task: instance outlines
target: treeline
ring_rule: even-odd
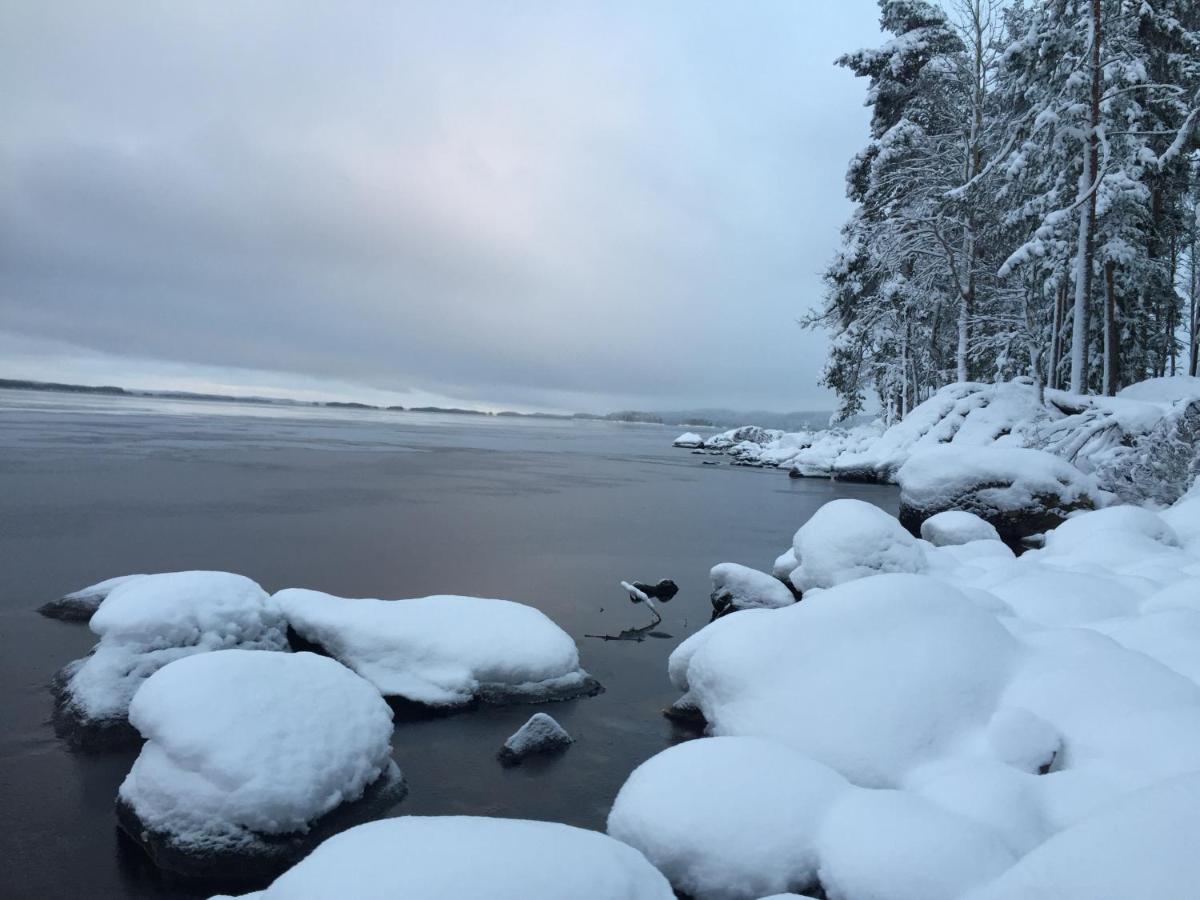
[[[833,339],[822,381],[841,397],[839,417],[855,414],[874,393],[889,416],[901,415],[947,382],[1033,376],[1040,385],[1108,394],[1148,376],[1196,372],[1200,270],[1200,2],[1196,0],[953,0],[943,7],[921,0],[880,0],[882,29],[892,37],[882,47],[849,53],[837,61],[868,81],[872,140],[850,163],[846,191],[857,207],[842,231],[842,246],[826,273],[825,306],[803,322],[830,330]]]

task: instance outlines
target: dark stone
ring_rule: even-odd
[[[1065,502],[1059,496],[1043,494],[1034,496],[1035,505],[1018,510],[998,510],[978,500],[976,492],[984,489],[1007,487],[1008,483],[988,483],[975,486],[946,505],[927,509],[908,504],[902,494],[899,511],[899,522],[915,536],[920,537],[920,525],[932,515],[949,510],[961,510],[975,514],[995,527],[1002,541],[1018,554],[1028,548],[1029,539],[1053,529],[1064,522],[1073,511],[1095,509],[1094,501],[1088,495],[1071,502]]]
[[[670,601],[678,592],[678,587],[673,580],[667,579],[663,579],[653,585],[640,582],[633,582],[633,586],[649,597],[664,602]]]
[[[63,621],[88,622],[106,595],[101,593],[92,595],[76,596],[69,595],[46,603],[37,608],[37,612],[46,617]]]
[[[67,687],[68,681],[84,660],[80,659],[68,664],[55,675],[50,684],[50,690],[55,702],[51,718],[55,734],[73,750],[97,752],[138,747],[142,742],[142,737],[125,716],[119,716],[97,719],[85,717],[73,702]]]
[[[544,713],[536,713],[515,733],[508,738],[497,755],[501,763],[507,766],[517,765],[529,755],[554,753],[563,751],[573,743],[571,736],[552,718]]]
[[[246,831],[246,840],[223,847],[207,846],[202,852],[179,843],[173,836],[148,829],[130,805],[118,798],[116,808],[118,827],[161,869],[187,880],[238,891],[264,886],[331,836],[354,826],[383,817],[406,796],[408,788],[398,769],[394,765],[370,785],[359,800],[341,805],[312,824],[307,832],[282,835],[269,835]]]

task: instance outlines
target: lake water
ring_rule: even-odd
[[[403,597],[455,593],[508,598],[539,607],[576,638],[584,666],[607,687],[600,696],[547,706],[494,708],[397,726],[392,746],[412,789],[395,814],[475,814],[555,820],[601,830],[615,792],[635,765],[687,735],[660,715],[676,696],[666,677],[667,654],[710,619],[708,568],[729,560],[767,569],[801,523],[830,498],[857,496],[895,512],[894,488],[789,478],[779,471],[702,465],[703,458],[669,446],[677,430],[648,425],[297,408],[0,390],[0,827],[0,895],[9,898],[185,897],[198,892],[161,880],[116,832],[113,798],[136,753],[72,754],[52,733],[47,683],[61,665],[86,653],[95,640],[84,625],[47,620],[33,612],[42,602],[116,574],[214,568],[246,574],[270,590],[306,586],[342,596]],[[559,757],[506,770],[494,758],[499,745],[538,708],[552,713],[577,740]],[[649,623],[647,610],[630,604],[616,582],[666,578],[681,586],[658,631],[672,636],[633,643],[585,638]]]

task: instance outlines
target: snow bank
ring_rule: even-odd
[[[647,854],[680,889],[701,900],[788,891],[855,900],[1182,897],[1194,894],[1200,760],[1200,552],[1188,530],[1199,525],[1194,493],[1161,513],[1127,506],[1077,513],[1046,537],[1045,548],[1017,556],[995,539],[940,546],[915,541],[930,574],[873,574],[867,569],[823,589],[786,608],[753,610],[716,620],[679,646],[669,661],[670,679],[707,722],[709,737],[663,752],[634,772],[615,802],[608,829]],[[819,566],[823,547],[796,547],[804,568]],[[871,545],[880,526],[864,515],[859,544]],[[848,526],[831,553],[855,544]]]
[[[144,683],[129,708],[130,720],[147,741],[119,790],[119,800],[136,818],[135,841],[147,830],[181,853],[197,856],[253,849],[262,843],[262,836],[307,831],[308,825],[347,801],[358,799],[380,776],[398,777],[390,757],[391,710],[370,684],[333,660],[310,653],[281,653],[226,650],[192,656],[163,667]]]
[[[93,732],[123,726],[131,699],[145,680],[168,663],[195,654],[234,647],[258,650],[286,650],[286,624],[276,604],[254,581],[231,573],[195,571],[141,576],[127,580],[113,589],[92,616],[88,627],[101,638],[89,657],[69,665],[58,677],[59,722],[69,736],[74,733],[86,741]]]
[[[999,541],[1000,537],[994,526],[975,514],[958,510],[946,510],[930,517],[921,523],[920,534],[922,538],[939,547],[965,544],[979,540],[992,540]]]
[[[1184,375],[1176,375],[1149,379],[1127,386],[1116,393],[1117,398],[1170,405],[1179,402],[1200,398],[1200,377]]]
[[[327,900],[338,897],[352,897],[356,900],[394,900],[398,898],[485,898],[504,900],[671,900],[675,897],[666,879],[636,850],[605,835],[557,823],[478,817],[404,817],[368,823],[333,837],[255,897],[264,900]]]
[[[840,499],[825,504],[795,533],[792,550],[800,563],[790,576],[793,586],[801,592],[814,588],[827,588],[871,574],[891,572],[917,573],[927,568],[924,554],[914,538],[891,516],[872,504],[852,499]]]
[[[734,563],[721,563],[711,569],[710,577],[713,587],[711,598],[715,616],[738,610],[757,608],[779,608],[796,602],[791,590],[774,576]]]
[[[304,589],[287,589],[274,595],[288,622],[303,639],[316,645],[374,684],[381,693],[431,706],[447,707],[462,706],[476,699],[488,702],[533,702],[568,698],[596,691],[598,685],[580,666],[577,648],[572,638],[538,609],[510,601],[451,595],[398,600],[346,599]]]

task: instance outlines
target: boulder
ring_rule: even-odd
[[[144,576],[137,574],[112,578],[64,595],[60,598],[47,602],[37,609],[40,614],[47,617],[67,621],[88,621],[110,593],[122,585]]]
[[[710,576],[713,586],[711,597],[714,619],[735,611],[753,608],[776,608],[791,605],[796,599],[791,589],[775,577],[748,567],[734,563],[721,563],[711,569]]]
[[[957,546],[980,540],[1000,540],[999,534],[991,524],[975,514],[959,510],[948,510],[929,517],[920,525],[920,537],[936,546]]]
[[[912,534],[920,534],[922,524],[934,515],[950,510],[969,512],[991,524],[1003,541],[1016,550],[1025,538],[1058,527],[1073,512],[1094,509],[1103,503],[1096,480],[1052,453],[1027,448],[995,447],[959,447],[947,445],[917,452],[896,472],[901,491],[899,520]]]

